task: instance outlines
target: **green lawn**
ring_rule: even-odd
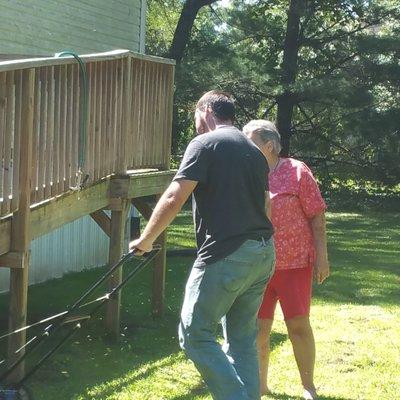
[[[400,257],[400,214],[360,214],[328,213],[329,248],[333,275],[320,288],[315,286],[312,319],[317,345],[316,383],[324,400],[368,400],[383,399],[392,400],[400,398],[399,362],[400,358],[400,290],[399,279]],[[51,359],[29,382],[36,400],[78,400],[97,399],[190,400],[211,399],[197,372],[179,349],[176,330],[184,285],[191,262],[190,258],[170,257],[168,261],[168,270],[166,290],[167,308],[165,318],[153,321],[150,312],[151,270],[145,271],[137,280],[130,283],[123,293],[122,334],[119,344],[109,344],[102,336],[102,320],[93,321]],[[63,309],[101,273],[101,269],[68,275],[62,279],[31,287],[29,301],[29,314],[32,321]],[[301,388],[290,345],[281,316],[279,313],[274,327],[270,382],[274,395],[263,399],[300,399]],[[191,216],[185,212],[170,229],[169,241],[171,247],[189,247],[194,245]],[[5,327],[6,296],[0,296],[0,326]]]

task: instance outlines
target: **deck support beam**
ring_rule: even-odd
[[[9,331],[10,333],[26,325],[27,315],[28,278],[29,266],[29,251],[31,238],[30,225],[30,204],[31,182],[32,149],[33,127],[34,99],[35,69],[22,70],[22,93],[25,93],[21,101],[21,132],[20,136],[19,193],[19,197],[18,210],[14,213],[11,225],[11,238],[10,242],[11,252],[20,254],[21,258],[21,263],[20,268],[10,268],[10,275]],[[9,337],[8,344],[8,360],[11,364],[24,354],[24,350],[17,351],[26,344],[26,331],[22,331]],[[11,383],[19,381],[24,375],[24,362],[21,362],[11,375],[7,378]]]
[[[99,210],[89,214],[91,217],[103,231],[109,238],[111,235],[111,220],[109,216],[102,210]]]
[[[158,254],[154,261],[153,280],[152,305],[152,312],[155,317],[162,317],[164,313],[165,297],[165,288],[166,266],[166,252],[167,232],[165,229],[156,240],[157,244],[161,245],[161,249]],[[162,195],[157,195],[157,202],[161,196]]]
[[[129,209],[129,200],[123,199],[117,199],[120,201],[112,203],[116,203],[120,204],[111,208],[111,225],[109,251],[109,267],[111,267],[118,262],[124,252],[125,232],[126,221]],[[106,333],[109,338],[113,340],[117,340],[120,333],[120,314],[121,292],[119,291],[107,302],[106,317]],[[108,281],[108,293],[119,284],[121,283],[123,270],[121,265],[111,276]]]
[[[156,317],[160,317],[164,314],[165,292],[166,260],[166,247],[167,233],[165,231],[160,234],[155,243],[161,245],[161,249],[154,261],[153,277],[152,300],[152,314]],[[153,211],[150,205],[142,198],[134,198],[132,203],[138,210],[146,220],[149,220]],[[162,195],[156,195],[157,202]]]

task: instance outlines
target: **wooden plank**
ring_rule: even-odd
[[[121,150],[119,156],[119,161],[116,167],[116,173],[126,173],[127,169],[127,153],[128,151],[127,146],[129,133],[132,128],[131,124],[132,102],[131,69],[131,59],[127,58],[124,63],[123,88],[123,100],[124,98],[122,117],[122,125],[121,129],[122,133],[121,142]]]
[[[69,65],[67,68],[67,100],[66,98],[67,106],[66,133],[65,150],[65,172],[64,191],[68,191],[71,186],[73,186],[73,181],[71,181],[72,161],[72,141],[74,125],[73,124],[74,97],[74,83],[73,66]]]
[[[114,155],[112,152],[112,97],[113,73],[112,75],[113,69],[113,64],[108,61],[107,66],[106,82],[107,81],[106,88],[107,86],[106,95],[106,120],[105,124],[106,140],[106,176],[112,174],[114,171],[112,164],[112,160]]]
[[[8,219],[4,219],[0,221],[0,254],[4,254],[10,251],[11,235],[11,220],[9,217]]]
[[[117,184],[119,178],[114,178],[116,181],[110,189],[112,188],[113,191],[111,195],[113,197],[132,198],[140,197],[157,194],[163,192],[169,184],[171,180],[175,173],[174,171],[164,171],[164,174],[154,173],[144,174],[140,179],[136,179],[131,177],[127,183],[128,185],[126,186],[123,177],[120,185]],[[119,192],[118,188],[122,189]]]
[[[152,302],[152,312],[153,316],[157,317],[161,317],[164,313],[165,303],[165,290],[166,268],[166,257],[167,235],[167,231],[165,231],[156,239],[155,244],[161,245],[161,249],[157,255],[154,262],[153,277]]]
[[[41,152],[39,151],[40,129],[40,116],[41,88],[40,77],[39,70],[36,70],[35,77],[35,88],[34,111],[34,123],[32,145],[32,183],[31,202],[35,204],[38,200],[39,176],[38,177],[39,162],[39,158],[41,158]]]
[[[6,88],[7,84],[7,79],[4,75],[0,90],[0,100],[3,104],[5,112],[3,126],[5,130],[4,142],[3,159],[3,201],[1,209],[1,214],[4,215],[8,214],[10,211],[10,200],[11,190],[12,166],[11,161],[13,136],[12,127],[12,120],[14,117],[13,112],[10,116],[8,113],[12,107],[10,107],[10,102],[13,100],[7,98],[7,92]]]
[[[109,193],[110,198],[128,198],[128,195],[130,183],[130,179],[129,175],[122,175],[124,176],[114,177],[110,180]]]
[[[135,102],[136,98],[134,91],[135,85],[135,72],[134,70],[135,66],[132,60],[129,67],[130,73],[130,98],[131,106],[129,111],[130,125],[129,130],[127,133],[126,147],[127,149],[125,156],[126,156],[126,168],[129,169],[132,165],[133,154],[134,152],[135,139],[134,137],[137,131],[134,127],[136,121],[134,119]]]
[[[94,179],[95,181],[101,178],[101,162],[102,164],[101,155],[101,142],[102,128],[101,124],[102,112],[102,93],[103,89],[102,82],[102,69],[103,65],[100,63],[96,63],[96,74],[97,76],[96,83],[97,90],[96,95],[96,111],[95,134],[95,147],[94,151],[95,163],[95,168]]]
[[[152,314],[156,317],[160,317],[164,314],[165,292],[166,264],[166,254],[167,234],[166,230],[156,239],[155,244],[161,245],[161,249],[155,259],[153,273],[152,303]],[[131,201],[146,220],[149,220],[152,214],[153,210],[149,204],[143,198],[136,198]],[[161,196],[159,193],[156,197],[158,201]]]
[[[106,180],[78,192],[72,192],[60,198],[40,207],[33,209],[31,218],[32,230],[32,238],[36,238],[57,228],[65,224],[105,207],[109,204],[109,181]],[[131,176],[128,194],[128,198],[141,197],[155,194],[163,192],[170,182],[175,173],[174,171],[159,172],[139,174]]]
[[[110,116],[110,153],[111,157],[110,162],[110,170],[115,172],[115,167],[117,159],[116,142],[118,112],[117,101],[117,83],[118,85],[117,76],[117,69],[118,65],[116,61],[111,64],[111,88],[110,99],[111,103]]]
[[[153,64],[148,64],[149,72],[149,77],[148,84],[149,82],[148,95],[148,113],[147,118],[148,134],[147,139],[145,145],[145,150],[147,158],[146,166],[152,166],[153,164],[152,160],[153,158],[154,147],[157,145],[154,139],[154,130],[155,114],[154,116],[155,109],[154,98],[155,84],[155,80],[156,76],[155,71]]]
[[[93,166],[92,152],[90,151],[93,138],[93,130],[92,132],[93,123],[91,114],[92,110],[91,104],[92,100],[92,84],[93,68],[93,64],[86,65],[87,81],[88,88],[87,97],[86,102],[87,100],[87,122],[86,120],[87,128],[86,150],[85,153],[85,173],[89,175],[87,183],[89,184],[92,179],[92,164]]]
[[[131,200],[132,205],[135,207],[146,220],[149,220],[153,211],[153,210],[149,204],[142,198],[138,197],[140,198],[135,198]]]
[[[143,66],[143,99],[141,115],[142,117],[142,124],[143,136],[142,147],[141,151],[143,156],[141,162],[141,166],[148,167],[148,159],[146,151],[147,149],[147,145],[149,138],[149,132],[150,132],[148,123],[149,101],[149,68],[148,63],[144,61]]]
[[[109,190],[110,180],[105,180],[80,191],[71,191],[55,199],[43,203],[32,208],[30,217],[31,225],[31,238],[35,239],[77,219],[101,209],[107,207],[110,201],[110,194]],[[157,194],[163,192],[170,182],[176,171],[161,171],[159,172],[141,173],[130,175],[130,182],[127,194],[130,198],[142,197]],[[10,251],[10,240],[11,224],[10,219],[4,219],[0,221],[0,254],[4,254]]]
[[[112,210],[111,215],[111,231],[109,251],[109,267],[113,266],[121,257],[124,251],[125,229],[129,206],[129,201],[124,199],[122,210]],[[118,340],[120,329],[120,313],[121,291],[119,291],[107,302],[106,317],[106,332],[111,339]],[[121,283],[123,270],[121,265],[111,276],[108,281],[108,293],[119,284]]]
[[[101,146],[100,150],[101,158],[101,177],[105,177],[107,174],[107,165],[108,161],[107,146],[107,104],[108,100],[107,96],[108,70],[108,65],[104,61],[102,71],[102,107],[101,130]]]
[[[128,168],[134,168],[136,164],[140,131],[139,130],[139,117],[140,113],[139,104],[140,99],[139,74],[138,62],[133,59],[132,66],[132,106],[131,110],[132,118],[131,116],[132,134],[132,140],[129,157]]]
[[[53,140],[53,154],[52,177],[51,196],[59,194],[60,169],[59,162],[60,157],[59,151],[60,147],[61,113],[61,74],[60,67],[55,67],[54,72],[54,111]]]
[[[23,71],[22,90],[23,94],[21,108],[21,129],[19,191],[19,204],[18,209],[14,214],[12,222],[11,237],[11,251],[23,253],[23,263],[22,268],[14,269],[10,269],[10,297],[9,320],[9,331],[13,331],[26,325],[27,309],[28,278],[29,262],[29,250],[31,237],[30,232],[30,210],[32,147],[34,99],[35,69]],[[23,350],[18,353],[18,357],[15,352],[25,344],[27,332],[23,331],[10,337],[8,343],[8,359],[11,363],[24,354]],[[21,364],[8,379],[12,382],[20,381],[24,374],[24,363]]]
[[[170,167],[171,156],[172,136],[173,110],[174,94],[174,79],[175,67],[172,65],[168,67],[168,77],[169,77],[168,81],[169,85],[166,97],[168,99],[167,114],[168,119],[167,120],[166,140],[166,144],[164,148],[165,150],[165,159],[164,157],[165,162],[164,167],[167,171]]]
[[[156,142],[157,144],[155,156],[153,162],[155,165],[162,164],[163,160],[164,152],[165,139],[164,135],[165,111],[165,103],[167,100],[165,97],[164,84],[164,80],[163,69],[158,65],[156,66],[157,72],[157,92],[155,104],[156,110],[156,118],[155,122],[156,126],[155,131]]]
[[[61,67],[60,76],[61,81],[60,84],[60,125],[59,136],[60,134],[59,143],[59,170],[58,193],[62,193],[64,190],[64,183],[66,179],[66,146],[67,124],[67,69],[65,65]]]
[[[59,65],[68,65],[73,64],[77,61],[72,57],[43,57],[39,58],[33,58],[0,62],[0,72],[5,71],[20,69],[44,67],[50,65],[54,66]],[[109,52],[91,54],[81,55],[80,57],[87,63],[95,61],[101,61],[123,59],[128,57],[153,62],[165,64],[175,65],[175,60],[136,53],[128,50],[114,50]]]
[[[169,169],[165,166],[169,163],[169,149],[166,148],[171,146],[171,142],[170,144],[168,140],[169,134],[168,129],[169,131],[169,111],[170,113],[169,105],[172,100],[169,96],[172,96],[169,92],[169,84],[170,86],[168,69],[163,66],[162,71],[163,69],[163,96],[162,111],[163,109],[162,118],[163,145],[162,148],[162,159],[163,169]]]
[[[117,65],[117,106],[118,108],[116,126],[116,152],[117,156],[115,164],[114,171],[118,171],[119,165],[119,157],[121,149],[121,141],[123,136],[122,131],[123,122],[122,124],[124,109],[123,89],[124,69],[123,60],[118,60]]]
[[[24,255],[24,253],[20,252],[10,252],[0,256],[0,267],[11,268],[23,268],[25,264]]]
[[[110,116],[111,112],[110,107],[110,66],[109,62],[104,62],[104,72],[103,83],[104,87],[103,106],[103,129],[104,137],[103,146],[104,144],[103,152],[104,156],[103,160],[104,166],[103,172],[103,176],[109,175],[113,172],[110,167],[111,160],[110,147]]]
[[[73,85],[73,94],[74,98],[73,103],[74,107],[73,112],[73,126],[71,144],[72,142],[72,150],[71,173],[71,186],[76,188],[77,182],[77,174],[79,167],[79,143],[81,132],[80,124],[81,118],[81,94],[80,89],[81,85],[80,74],[80,70],[78,64],[73,66],[73,74],[74,78]]]
[[[126,109],[125,105],[126,101],[126,90],[125,86],[126,72],[126,68],[125,63],[121,60],[119,67],[119,85],[118,89],[119,95],[120,117],[118,122],[117,143],[117,152],[119,156],[116,163],[115,168],[115,172],[121,174],[123,170],[124,159],[121,157],[122,151],[125,156],[125,151],[122,144],[125,133],[124,128],[126,124],[125,121],[126,116],[125,113]]]
[[[45,157],[46,151],[47,123],[47,105],[48,99],[47,86],[47,69],[43,68],[40,72],[41,89],[40,110],[40,128],[39,147],[40,155],[39,159],[38,182],[39,186],[38,191],[38,202],[44,199],[45,173],[46,163],[45,165],[46,155]]]
[[[40,206],[32,210],[31,216],[32,232],[32,238],[34,239],[75,220],[107,206],[109,201],[108,198],[108,186],[109,182],[105,181],[79,191],[71,191],[63,196]]]
[[[157,77],[157,81],[155,103],[155,130],[154,134],[156,139],[154,139],[157,144],[154,155],[153,163],[156,165],[162,163],[163,153],[164,138],[163,125],[163,114],[164,116],[163,108],[163,104],[166,100],[163,96],[163,75],[160,66],[156,65]]]
[[[21,118],[22,88],[22,83],[21,70],[14,73],[10,72],[7,81],[7,121],[6,132],[14,133],[13,134],[12,171],[13,174],[12,179],[12,198],[10,210],[12,213],[18,208],[19,200],[19,171],[20,149]],[[15,80],[15,90],[14,87],[14,78]]]
[[[47,74],[48,95],[47,112],[46,116],[47,120],[46,142],[45,161],[45,180],[44,197],[45,199],[51,197],[52,175],[53,170],[52,166],[53,162],[53,151],[54,129],[54,67],[49,67]]]
[[[97,81],[96,76],[96,65],[91,62],[89,72],[90,70],[90,91],[89,114],[89,128],[88,126],[89,135],[88,147],[89,153],[89,166],[90,182],[93,182],[95,178],[95,139],[96,131],[95,133],[96,109],[96,96],[97,98],[96,85]]]
[[[112,236],[111,235],[111,220],[109,216],[103,211],[99,210],[89,214],[92,218],[108,237]]]
[[[144,122],[145,93],[145,88],[144,88],[146,76],[145,75],[144,62],[140,61],[138,64],[138,84],[137,88],[138,102],[137,108],[138,112],[138,121],[137,142],[136,140],[137,146],[135,149],[136,160],[135,167],[143,165],[144,156],[143,151],[143,144],[146,139],[146,128]]]
[[[1,209],[4,202],[4,166],[3,162],[4,156],[4,139],[5,135],[6,113],[6,102],[4,90],[5,86],[7,73],[3,72],[4,73],[0,73],[0,195],[1,199],[0,204],[0,216],[1,214]]]
[[[146,150],[148,158],[148,166],[154,166],[154,153],[158,145],[156,138],[155,125],[156,118],[155,115],[156,110],[155,99],[156,83],[157,75],[156,70],[156,66],[151,63],[150,62],[149,67],[151,79],[149,81],[150,86],[149,91],[149,110],[148,117],[149,131],[149,135],[147,143],[147,148]]]

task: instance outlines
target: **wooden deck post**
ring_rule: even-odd
[[[154,261],[153,277],[152,300],[152,314],[156,317],[160,317],[164,315],[165,292],[166,263],[166,250],[167,232],[165,231],[157,238],[156,243],[161,245],[161,249]],[[160,196],[157,196],[158,199]]]
[[[121,129],[119,143],[117,143],[119,157],[116,164],[116,176],[125,177],[125,181],[128,182],[127,175],[127,159],[126,155],[127,151],[127,141],[128,133],[131,128],[130,119],[132,99],[131,74],[131,58],[127,57],[123,62],[121,70],[122,76],[122,93],[123,107]],[[125,230],[130,203],[128,199],[124,196],[116,196],[110,188],[111,230],[109,252],[109,267],[117,262],[122,255],[124,250]],[[121,292],[119,292],[107,303],[106,318],[106,333],[109,338],[113,340],[118,340],[120,329],[120,314]],[[108,282],[109,290],[112,289],[122,281],[122,277],[123,271],[121,267],[112,275]]]
[[[19,179],[19,201],[18,210],[13,214],[11,232],[11,251],[20,253],[22,258],[22,268],[10,268],[10,295],[9,318],[9,330],[10,332],[26,325],[27,313],[28,276],[29,264],[29,250],[31,238],[30,229],[30,206],[32,158],[33,117],[34,105],[34,93],[35,73],[35,69],[27,69],[22,71],[22,93],[24,94],[21,99],[20,150]],[[10,336],[8,343],[8,357],[11,364],[24,354],[24,349],[16,353],[26,342],[26,332],[24,331],[17,334]],[[24,363],[22,362],[12,375],[7,378],[12,382],[18,381],[24,374]]]
[[[164,312],[165,288],[166,264],[166,249],[167,233],[165,230],[157,239],[155,243],[161,245],[162,248],[154,261],[153,277],[152,300],[152,314],[156,317],[161,317]],[[138,210],[147,221],[152,213],[152,207],[142,199],[137,198],[132,200],[132,203]],[[161,195],[157,195],[156,200],[158,201]]]
[[[114,265],[120,258],[124,251],[125,229],[129,207],[129,201],[124,199],[119,199],[111,204],[111,232],[109,250],[109,266]],[[106,332],[108,337],[113,340],[118,340],[120,329],[120,314],[121,292],[118,292],[113,298],[108,301],[106,313]],[[116,286],[122,281],[122,268],[120,266],[110,278],[108,282],[108,292]]]

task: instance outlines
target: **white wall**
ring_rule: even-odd
[[[58,278],[69,272],[80,271],[85,268],[104,265],[108,262],[108,253],[109,239],[91,218],[87,216],[64,226],[52,232],[32,241],[29,280],[30,284],[39,283],[52,278]],[[7,291],[9,287],[9,270],[6,268],[0,268],[0,291]]]
[[[1,17],[0,22],[0,54],[43,55],[51,55],[66,49],[73,50],[81,54],[119,49],[140,50],[143,39],[141,31],[146,4],[144,0],[0,0]]]

